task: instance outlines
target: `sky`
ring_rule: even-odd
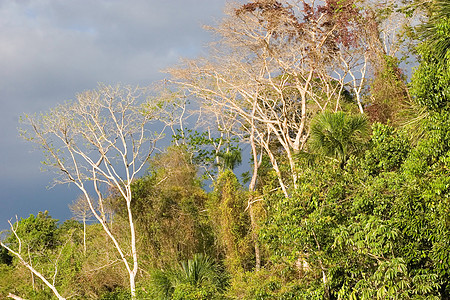
[[[197,57],[203,53],[205,44],[213,37],[201,27],[215,24],[221,19],[226,0],[79,0],[75,1],[59,0],[0,0],[0,228],[7,228],[9,219],[25,217],[47,209],[52,217],[62,220],[72,217],[68,206],[79,194],[75,186],[56,186],[50,189],[55,173],[41,170],[42,152],[18,136],[19,116],[47,111],[58,104],[74,98],[77,93],[97,88],[98,83],[115,84],[148,85],[167,76],[161,70],[177,63],[181,57]]]

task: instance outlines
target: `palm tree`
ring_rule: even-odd
[[[311,127],[311,137],[309,145],[311,150],[327,157],[334,158],[340,163],[340,167],[343,168],[350,155],[358,152],[366,140],[368,133],[368,123],[365,115],[350,115],[341,111],[336,113],[328,112],[324,112],[318,115],[313,121]]]
[[[200,254],[195,254],[193,258],[186,261],[181,262],[178,275],[178,281],[184,283],[188,283],[197,286],[199,286],[207,282],[215,283],[219,283],[219,279],[215,265],[213,261],[207,256]]]
[[[215,264],[209,257],[201,254],[195,254],[193,258],[182,262],[178,266],[164,270],[156,270],[152,275],[152,287],[154,299],[172,299],[174,294],[179,289],[185,289],[187,285],[191,290],[200,289],[206,289],[210,292],[214,290],[216,295],[221,292],[225,284],[225,280],[223,274],[220,273]],[[209,299],[213,295],[204,295]]]
[[[431,16],[426,24],[421,27],[421,32],[422,36],[427,43],[428,41],[428,47],[432,49],[437,59],[450,59],[447,53],[450,48],[450,1],[446,0],[435,0],[431,8]]]

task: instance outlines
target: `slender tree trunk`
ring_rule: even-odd
[[[137,259],[135,241],[135,232],[134,225],[131,214],[131,201],[126,200],[130,224],[130,230],[132,238],[132,251],[134,267],[131,269],[130,265],[116,238],[114,236],[111,231],[108,227],[106,219],[98,214],[94,208],[90,197],[83,185],[77,184],[77,185],[83,192],[86,198],[90,208],[94,216],[101,224],[105,232],[110,239],[113,243],[120,256],[121,259],[129,275],[130,281],[130,288],[132,299],[135,299],[135,276],[137,272]],[[131,200],[131,196],[126,198]]]
[[[364,114],[364,112],[361,101],[359,92],[354,93],[356,94],[358,107],[361,114]],[[356,90],[355,88],[354,90]]]
[[[66,300],[65,298],[61,296],[57,290],[54,285],[53,285],[39,272],[32,266],[27,262],[24,260],[20,253],[13,250],[1,242],[0,241],[1,246],[8,250],[11,253],[19,259],[22,264],[26,267],[34,274],[42,280],[52,291],[56,297],[60,300]]]
[[[87,251],[86,246],[86,217],[83,217],[83,248],[85,257],[86,255],[86,249]]]
[[[131,299],[136,299],[136,293],[135,280],[135,276],[133,272],[130,272],[129,276],[130,286]]]
[[[7,297],[10,298],[17,300],[27,300],[11,293],[9,293]]]
[[[256,147],[254,140],[254,128],[252,123],[252,132],[250,137],[250,141],[251,145],[254,164],[253,169],[252,177],[251,181],[249,185],[249,192],[248,205],[251,224],[252,234],[252,239],[254,243],[255,255],[255,268],[258,272],[261,266],[260,251],[258,239],[257,226],[254,213],[253,207],[253,203],[254,199],[253,199],[256,186],[258,171],[259,165]]]
[[[130,290],[132,299],[136,299],[136,295],[135,278],[137,273],[138,267],[138,262],[136,244],[136,235],[133,218],[132,216],[131,205],[131,190],[129,190],[129,197],[127,200],[127,206],[129,222],[130,227],[132,255],[133,261],[133,269],[129,271],[130,283]]]
[[[298,177],[298,175],[297,174],[295,161],[291,151],[289,150],[290,151],[286,151],[286,155],[288,158],[290,169],[292,180],[293,186],[296,191],[298,187],[297,183]],[[295,153],[298,153],[298,150],[296,150]]]
[[[281,188],[286,198],[290,198],[285,184],[284,183],[282,176],[281,170],[280,170],[276,159],[272,152],[270,150],[268,145],[266,143],[265,146],[266,150],[267,148],[267,153],[271,162],[272,166],[275,171],[276,174]]]

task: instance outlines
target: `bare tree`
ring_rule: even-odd
[[[303,149],[309,134],[309,122],[316,113],[328,109],[340,110],[340,102],[345,88],[356,93],[358,111],[363,112],[360,95],[365,83],[364,79],[367,62],[362,32],[363,32],[364,16],[356,7],[354,1],[348,0],[337,3],[330,1],[318,5],[311,1],[286,1],[261,0],[239,5],[231,6],[227,12],[227,16],[218,27],[211,29],[221,38],[211,45],[211,55],[206,58],[187,61],[180,67],[169,70],[175,82],[183,86],[200,100],[204,109],[234,118],[237,128],[247,137],[247,141],[255,143],[264,149],[271,162],[283,193],[288,196],[288,186],[297,187],[297,173],[294,155]],[[290,178],[285,178],[281,171],[278,153],[280,148],[290,168]]]
[[[24,121],[31,126],[31,131],[22,131],[23,136],[28,140],[37,144],[44,152],[47,159],[45,163],[48,167],[56,169],[60,175],[55,183],[72,183],[80,189],[93,215],[101,224],[106,233],[112,241],[128,273],[131,294],[134,299],[136,295],[135,281],[138,270],[138,255],[136,247],[136,233],[131,206],[133,197],[131,187],[132,182],[144,167],[147,160],[156,149],[156,143],[163,138],[168,122],[162,123],[158,120],[169,120],[171,115],[166,113],[166,109],[169,104],[154,97],[149,97],[150,91],[146,88],[99,85],[98,90],[84,92],[77,95],[75,102],[57,106],[45,115],[25,116]],[[105,192],[112,189],[116,190],[122,196],[127,208],[130,239],[128,244],[121,243],[111,230],[111,225],[107,223],[106,199]]]
[[[227,15],[217,27],[209,28],[220,38],[210,46],[211,53],[208,57],[185,61],[180,67],[169,69],[173,81],[182,86],[200,101],[203,111],[232,120],[232,132],[250,144],[254,164],[249,189],[248,210],[252,224],[252,230],[256,233],[256,223],[253,207],[259,165],[263,154],[268,157],[277,177],[280,188],[286,197],[290,197],[289,187],[298,188],[297,175],[299,167],[294,156],[304,149],[309,135],[310,120],[316,113],[326,110],[340,110],[344,91],[356,94],[356,108],[363,114],[361,95],[366,84],[367,52],[364,41],[364,16],[352,0],[338,1],[298,1],[255,0],[244,4],[233,4],[226,10]],[[256,269],[260,265],[258,241],[256,234],[254,240],[255,245]],[[290,171],[283,173],[281,166],[286,163]]]
[[[89,203],[86,198],[82,195],[76,199],[73,203],[69,205],[69,208],[76,220],[84,222],[83,223],[83,250],[85,256],[86,254],[86,222],[89,218],[93,216],[90,208]]]

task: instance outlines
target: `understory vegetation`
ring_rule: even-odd
[[[0,253],[0,299],[14,296],[31,299],[310,299],[450,299],[450,6],[448,1],[383,1],[326,0],[322,3],[287,1],[257,0],[229,7],[222,22],[211,30],[220,38],[211,46],[211,56],[185,62],[169,70],[168,86],[158,89],[158,94],[128,87],[100,86],[97,91],[80,94],[72,106],[61,106],[44,115],[24,117],[31,131],[21,133],[44,150],[47,166],[60,171],[59,183],[73,183],[82,193],[70,206],[75,218],[61,222],[51,217],[47,211],[9,222],[12,228],[2,235]],[[163,150],[155,146],[165,137],[172,140]],[[417,67],[409,71],[406,61],[414,57]],[[192,106],[201,108],[201,112],[186,113]],[[198,115],[198,123],[194,124],[192,115]]]

